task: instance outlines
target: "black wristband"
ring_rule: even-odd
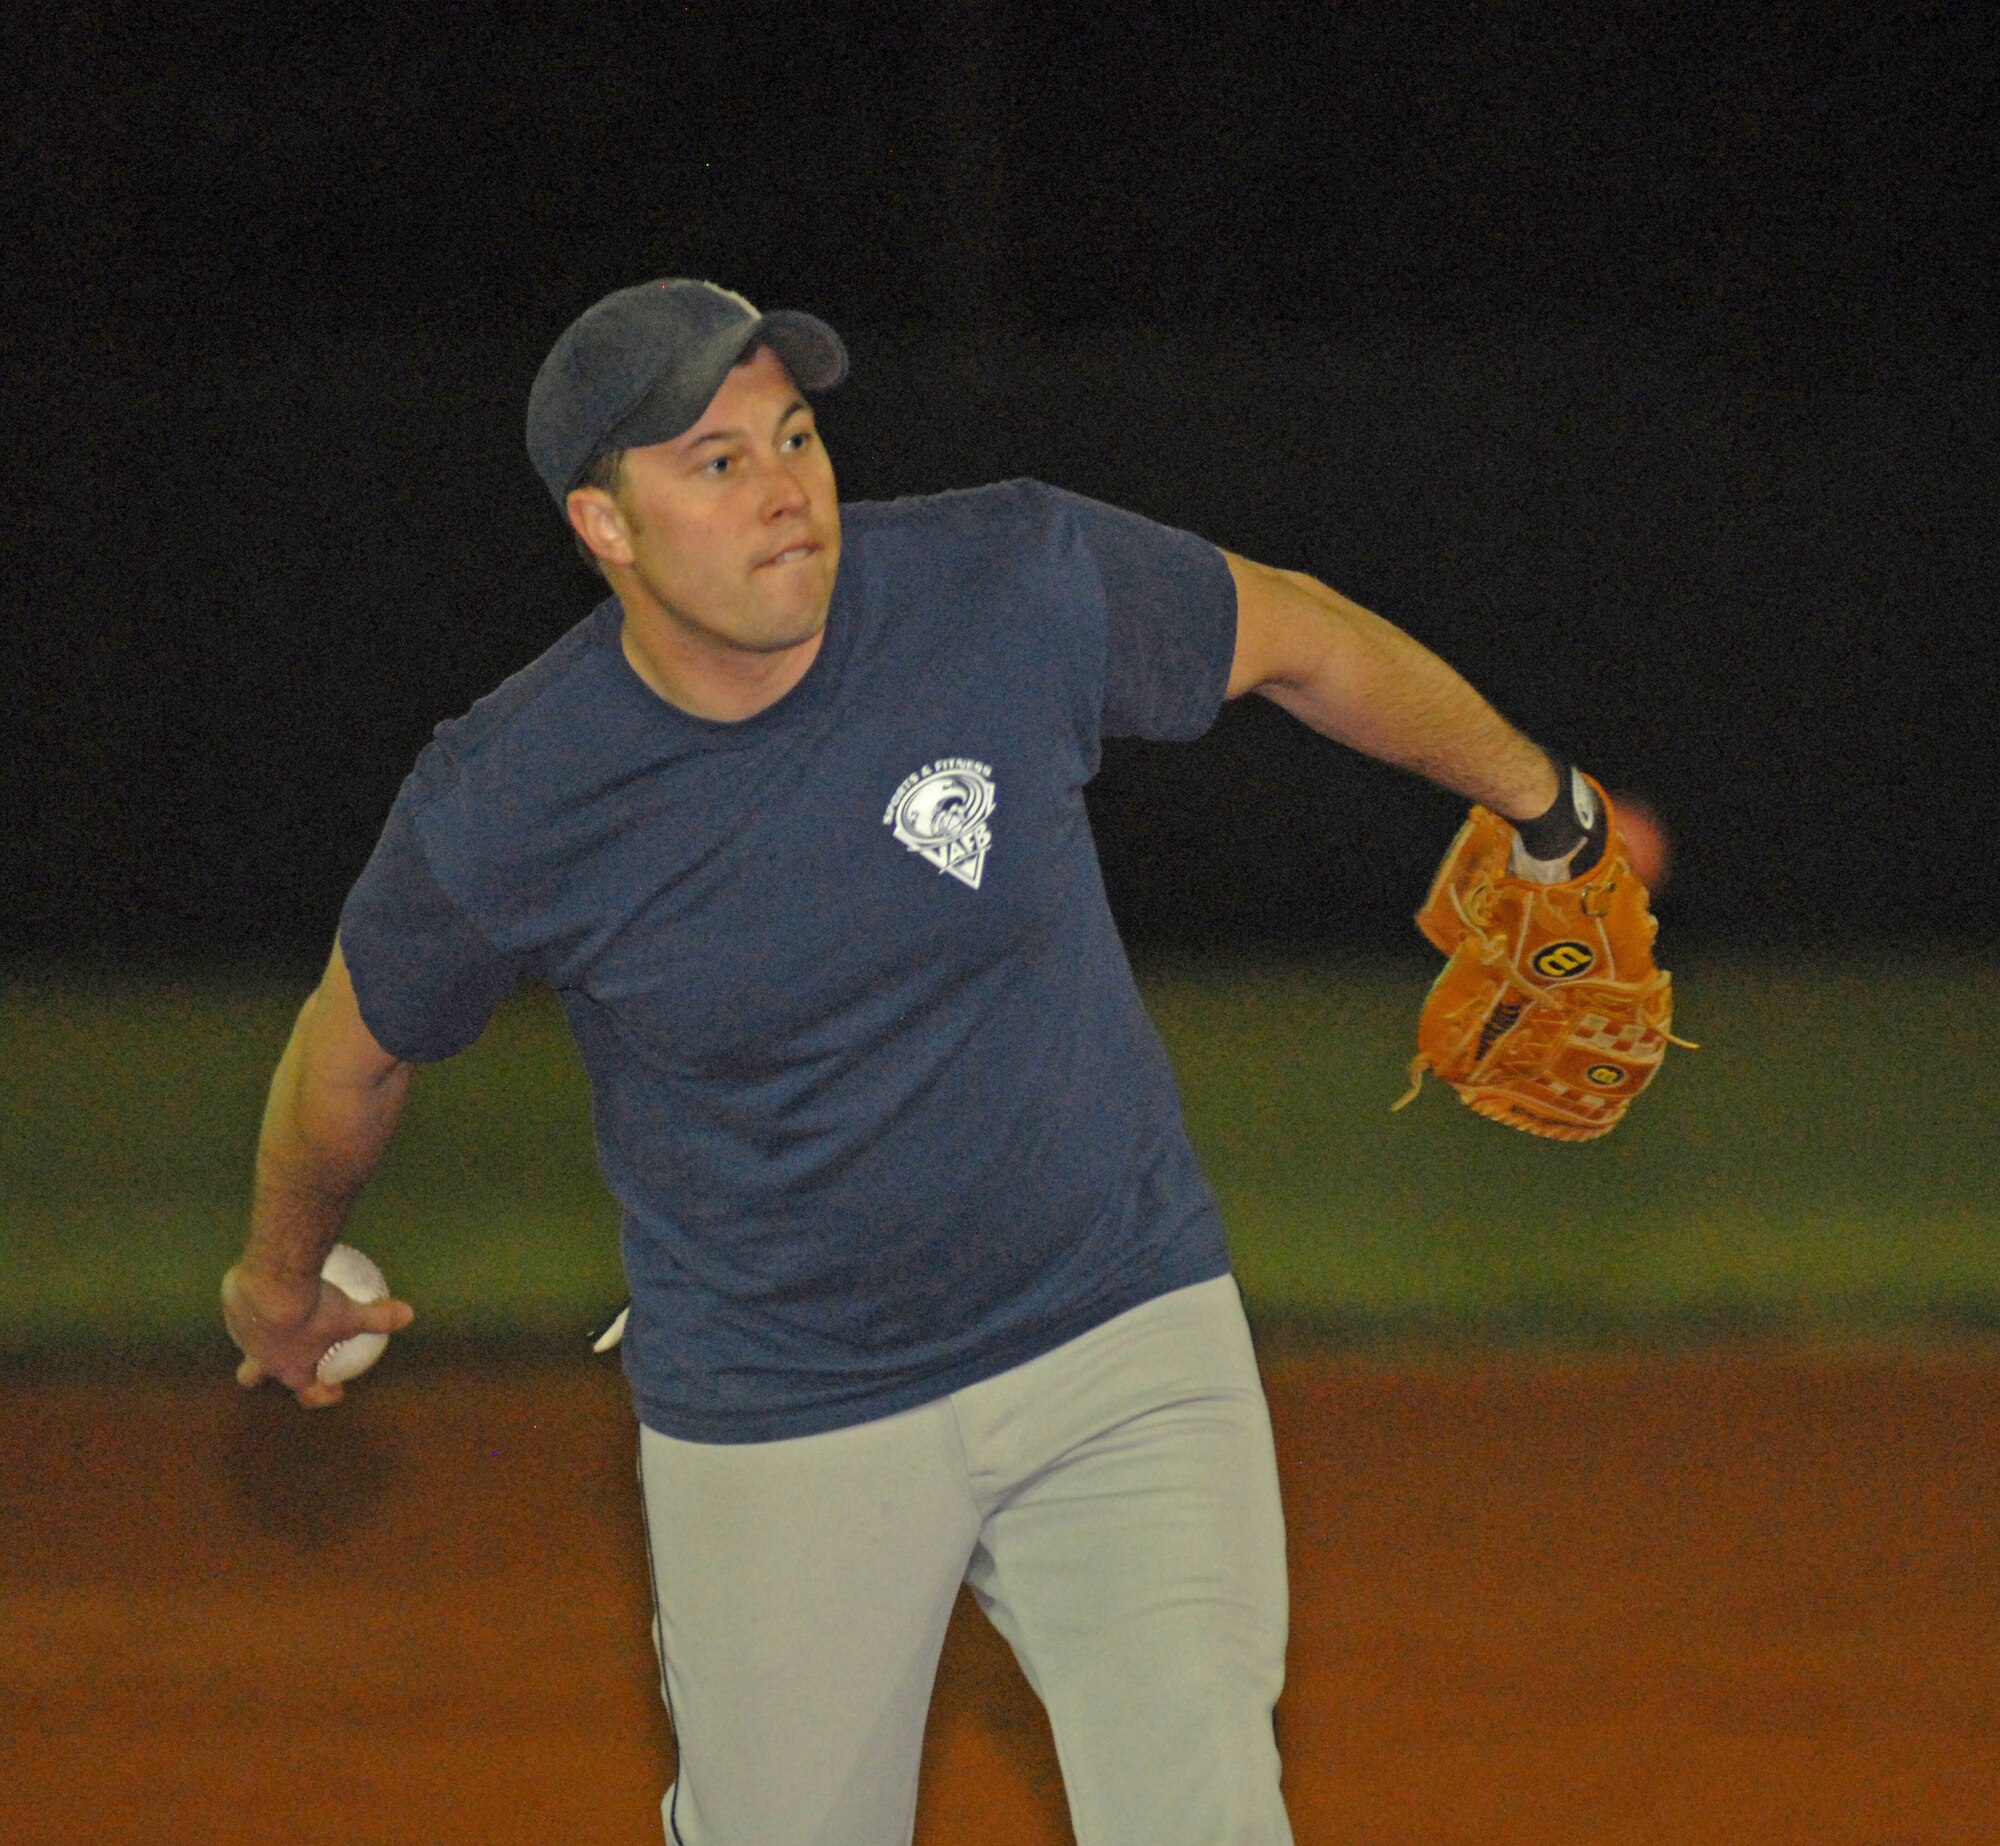
[[[1568,874],[1574,877],[1590,870],[1601,859],[1608,833],[1608,813],[1605,805],[1572,764],[1551,757],[1559,783],[1556,799],[1545,812],[1531,819],[1513,823],[1525,851],[1536,860],[1547,862],[1559,861],[1573,854]]]

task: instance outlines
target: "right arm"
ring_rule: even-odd
[[[245,1354],[236,1377],[247,1388],[272,1377],[294,1391],[302,1405],[319,1407],[339,1401],[343,1387],[317,1381],[316,1366],[325,1349],[356,1331],[399,1332],[414,1316],[408,1304],[393,1299],[359,1306],[318,1274],[358,1194],[379,1163],[403,1109],[414,1066],[383,1049],[363,1021],[338,941],[322,980],[302,1009],[271,1084],[258,1149],[250,1228],[242,1258],[222,1280],[223,1315],[232,1337]]]

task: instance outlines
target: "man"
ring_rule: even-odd
[[[275,1377],[309,1406],[338,1400],[314,1366],[334,1340],[409,1323],[407,1304],[352,1305],[317,1270],[394,1127],[414,1065],[463,1049],[522,972],[557,990],[591,1073],[603,1170],[621,1203],[632,1306],[624,1359],[637,1407],[659,1647],[681,1768],[663,1804],[668,1839],[692,1846],[876,1846],[910,1837],[922,1726],[947,1615],[963,1580],[1008,1639],[1049,1711],[1081,1846],[1289,1841],[1271,1728],[1286,1630],[1283,1542],[1268,1419],[1219,1223],[1109,916],[1082,803],[1103,735],[1196,736],[1228,697],[1258,691],[1326,734],[1524,820],[1522,854],[1556,876],[1589,841],[1577,783],[1420,644],[1322,585],[1033,482],[842,510],[807,394],[839,382],[846,353],[825,324],[679,279],[612,294],[563,332],[530,394],[530,455],[614,596],[424,750],[343,913],[334,952],[273,1079],[246,1253],[223,1286],[244,1385]]]

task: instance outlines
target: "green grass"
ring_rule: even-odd
[[[0,1073],[0,1348],[106,1343],[123,1348],[186,1344],[216,1328],[215,1286],[239,1247],[262,1097],[302,994],[249,984],[114,986],[35,983],[0,988],[0,1034],[9,1050]],[[595,1174],[587,1084],[553,1001],[537,992],[507,1004],[474,1052],[422,1073],[390,1156],[351,1219],[348,1237],[380,1260],[398,1290],[419,1303],[429,1333],[463,1338],[496,1333],[557,1338],[601,1325],[624,1298],[617,1248],[618,1213]]]
[[[1676,1056],[1616,1134],[1584,1147],[1542,1143],[1471,1116],[1441,1084],[1393,1116],[1426,973],[1415,966],[1195,970],[1148,979],[1145,992],[1180,1072],[1191,1130],[1223,1202],[1245,1291],[1261,1313],[1346,1338],[1624,1338],[1758,1328],[1811,1334],[2000,1327],[2000,973],[1974,961],[1808,967],[1774,959],[1677,969],[1681,1027],[1705,1048]],[[236,1248],[262,1093],[299,995],[252,985],[14,980],[0,996],[0,1348],[146,1350],[213,1340],[215,1281]],[[614,1210],[595,1177],[585,1081],[547,995],[512,1001],[474,1052],[422,1075],[396,1146],[349,1228],[421,1309],[433,1336],[579,1340],[622,1300]]]
[[[1224,1204],[1241,1275],[1253,1305],[1339,1330],[1608,1334],[1743,1328],[1820,1332],[2000,1324],[2000,974],[1975,963],[1817,966],[1739,961],[1677,972],[1678,1027],[1704,1048],[1676,1054],[1614,1134],[1583,1146],[1543,1142],[1477,1118],[1434,1080],[1405,1112],[1386,1113],[1402,1087],[1416,992],[1403,974],[1305,970],[1149,983],[1148,999],[1176,1057],[1191,1129]]]

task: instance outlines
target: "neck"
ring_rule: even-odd
[[[824,637],[823,627],[795,646],[767,653],[698,642],[668,631],[668,625],[635,611],[628,600],[621,629],[622,652],[635,673],[659,698],[692,715],[713,721],[736,722],[756,715],[786,696],[804,676],[818,656]]]

